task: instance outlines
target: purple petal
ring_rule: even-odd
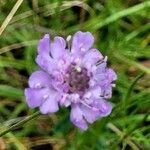
[[[116,74],[113,70],[114,69],[109,69],[111,68],[107,69],[108,80],[109,79],[111,81],[113,81],[117,79],[117,75]]]
[[[110,83],[108,81],[107,74],[102,72],[101,74],[96,74],[93,76],[93,80],[97,81],[96,82],[96,84],[103,86],[106,84],[104,83]]]
[[[50,35],[46,34],[43,39],[41,39],[38,45],[38,55],[36,59],[36,63],[43,69],[46,71],[51,72],[52,72],[55,67],[55,61],[51,58],[50,53],[50,41],[49,36]]]
[[[101,87],[97,85],[95,86],[90,88],[85,94],[85,97],[87,93],[89,96],[89,98],[93,97],[91,98],[95,97],[93,98],[99,98],[101,94]]]
[[[44,55],[40,54],[42,55],[38,55],[36,59],[36,62],[41,68],[49,73],[53,72],[53,71],[56,67],[55,61],[48,55]]]
[[[106,71],[107,63],[105,62],[100,63],[102,64],[97,65],[96,70],[96,74],[100,74],[105,72]]]
[[[41,70],[37,71],[33,73],[32,74],[29,79],[29,86],[32,88],[39,88],[46,87],[50,86],[51,80],[50,76],[48,74]]]
[[[55,37],[54,41],[51,45],[51,53],[52,57],[57,59],[64,55],[65,51],[66,44],[65,40],[61,37]]]
[[[112,86],[110,84],[108,87],[104,88],[104,91],[102,95],[105,95],[103,96],[107,99],[110,99],[112,96]]]
[[[69,94],[63,93],[61,95],[60,93],[59,103],[62,107],[63,106],[67,107],[71,105],[71,102],[69,98]]]
[[[49,92],[48,88],[35,89],[31,88],[26,88],[25,91],[26,100],[29,107],[33,108],[38,107],[45,101],[45,97],[49,94]]]
[[[48,34],[44,34],[46,35],[39,41],[38,48],[38,53],[41,54],[47,54],[45,55],[49,54],[50,50],[50,39]]]
[[[90,32],[82,32],[80,31],[76,33],[75,34],[73,37],[72,46],[72,50],[71,48],[72,53],[76,53],[85,52],[91,48],[94,42],[94,38]]]
[[[58,103],[58,93],[56,91],[52,90],[49,91],[49,96],[44,103],[40,106],[40,110],[42,114],[53,113],[59,110]]]
[[[99,117],[103,117],[107,116],[111,113],[112,109],[112,105],[110,103],[103,99],[96,99],[98,100],[94,100],[93,104],[93,108],[94,107],[99,110]]]
[[[103,57],[101,53],[96,49],[92,49],[88,51],[87,52],[84,57],[83,59],[83,63],[88,63],[92,65],[103,59]]]
[[[97,111],[95,111],[93,110],[84,105],[81,105],[81,109],[84,117],[87,121],[87,122],[92,123],[97,120],[97,117],[99,113],[98,109]]]
[[[82,112],[79,106],[77,105],[79,104],[73,104],[71,108],[71,109],[70,119],[74,125],[83,130],[85,130],[89,127],[88,126],[85,120],[84,120]]]

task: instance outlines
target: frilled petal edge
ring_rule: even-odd
[[[49,75],[45,72],[41,70],[40,70],[33,72],[29,78],[29,82],[28,80],[30,88],[39,88],[46,87],[50,87],[51,79]]]
[[[51,43],[51,51],[50,49],[51,54],[54,59],[58,59],[62,56],[64,55],[64,52],[65,54],[67,50],[65,50],[66,44],[65,40],[61,37],[55,37],[54,41],[55,42]]]
[[[70,119],[75,126],[76,126],[82,130],[87,130],[88,126],[85,120],[84,120],[82,112],[78,104],[73,104],[71,107]]]
[[[45,36],[39,41],[38,46],[38,53],[44,55],[49,54],[50,50],[50,39],[49,34],[45,34]]]
[[[38,89],[34,88],[26,88],[25,91],[26,100],[29,107],[33,108],[38,107],[42,104],[45,100],[46,95],[50,92],[49,91],[47,88],[42,88]]]
[[[84,32],[78,31],[78,33],[77,31],[73,37],[71,52],[74,53],[76,53],[85,52],[91,48],[94,42],[94,38],[92,34],[89,32]]]

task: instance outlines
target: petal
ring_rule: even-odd
[[[63,106],[67,107],[71,105],[71,102],[69,98],[69,94],[63,93],[61,95],[60,93],[59,103],[62,107]]]
[[[71,108],[70,120],[71,120],[74,125],[83,130],[85,130],[89,127],[88,126],[85,120],[84,120],[82,112],[78,104],[73,104]]]
[[[46,71],[51,72],[52,72],[55,64],[55,61],[51,58],[50,53],[50,39],[48,34],[46,34],[43,39],[41,39],[38,45],[38,54],[36,59],[36,63],[43,69]]]
[[[83,115],[87,122],[92,123],[98,119],[98,117],[97,117],[99,113],[98,111],[95,111],[91,109],[84,105],[81,105],[81,108]]]
[[[26,88],[25,91],[26,100],[29,107],[33,108],[38,107],[44,102],[46,97],[49,93],[49,90],[46,88],[36,89],[30,88]]]
[[[44,54],[49,54],[50,50],[50,39],[48,34],[44,34],[46,35],[39,41],[38,48],[38,53],[44,55],[42,54],[46,55]]]
[[[112,109],[112,105],[110,103],[103,99],[96,99],[98,100],[94,100],[93,104],[93,108],[94,107],[99,110],[99,117],[103,117],[107,116],[111,113]]]
[[[107,64],[108,63],[104,62],[102,63],[98,65],[97,64],[96,71],[95,73],[98,74],[104,73],[106,70]]]
[[[51,89],[49,90],[49,94],[45,102],[40,106],[40,110],[42,114],[53,113],[57,111],[58,111],[59,107],[58,106],[58,94],[55,90]]]
[[[109,79],[111,81],[113,81],[117,79],[117,75],[116,74],[113,70],[114,69],[109,69],[111,68],[107,69],[108,80]]]
[[[54,41],[51,45],[51,52],[50,50],[52,57],[57,59],[62,56],[63,56],[63,55],[65,52],[66,43],[64,39],[61,37],[55,37]]]
[[[111,83],[108,87],[104,88],[104,93],[103,94],[106,99],[110,99],[112,96],[112,88]]]
[[[117,76],[115,72],[111,69],[105,69],[105,71],[100,71],[100,70],[93,74],[92,80],[96,82],[96,83],[102,87],[104,88],[102,90],[104,91],[108,88],[109,88],[108,91],[108,92],[111,91],[111,90],[112,89],[108,87],[113,87],[112,86],[111,83],[118,78],[117,77]],[[110,92],[110,96],[111,94],[111,92]]]
[[[102,73],[100,74],[96,74],[93,76],[93,80],[95,80],[97,84],[101,85],[102,86],[103,85],[104,87],[105,82],[108,83],[107,73],[106,75],[106,73]]]
[[[54,60],[49,56],[47,55],[48,56],[42,55],[38,55],[36,59],[36,62],[41,68],[49,73],[52,73],[55,68],[56,68],[56,64]]]
[[[77,31],[73,37],[72,46],[72,47],[71,49],[72,53],[76,53],[85,52],[91,48],[94,42],[94,38],[90,32],[84,32],[78,31],[78,33]]]
[[[90,97],[91,97],[94,98],[92,97],[99,98],[101,94],[101,87],[97,85],[93,87],[88,90],[88,91],[86,92],[91,94]],[[86,93],[85,94],[86,96]]]
[[[98,98],[101,94],[101,87],[100,86],[96,86],[91,89],[91,93],[93,94],[93,97]]]
[[[103,59],[103,57],[101,53],[96,49],[92,49],[88,51],[87,52],[84,57],[83,59],[83,63],[86,63],[84,64],[88,63],[92,65],[97,63],[99,61]]]
[[[49,75],[45,72],[41,70],[37,71],[31,74],[31,75],[29,79],[29,84],[30,88],[39,88],[46,87],[50,86],[51,80]]]

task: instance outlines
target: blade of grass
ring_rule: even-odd
[[[32,40],[34,41],[25,41],[20,43],[16,43],[2,48],[0,48],[0,54],[2,54],[6,52],[10,51],[14,49],[18,49],[26,46],[32,46],[33,44],[33,46],[37,44],[37,40]]]
[[[17,150],[28,150],[22,142],[16,137],[11,133],[8,133],[7,136],[10,141],[13,142],[13,143],[15,146]]]
[[[127,135],[124,133],[118,128],[113,124],[112,123],[108,123],[107,126],[107,127],[113,131],[123,140],[125,140],[126,143],[134,150],[140,150],[140,148],[131,140],[129,136],[125,136]]]
[[[8,15],[2,24],[0,28],[0,36],[2,34],[5,29],[8,25],[11,20],[16,12],[20,6],[22,4],[23,0],[18,0]]]
[[[83,28],[85,30],[94,31],[103,27],[104,26],[116,21],[119,19],[129,15],[133,14],[137,12],[145,9],[150,7],[150,1],[145,2],[141,3],[129,8],[122,10],[111,15],[105,19],[100,16],[98,16],[84,23]],[[69,33],[75,31],[79,29],[81,27],[78,25],[74,26],[70,27],[72,28],[68,28],[67,32]]]
[[[129,8],[116,13],[110,16],[103,21],[99,21],[99,18],[95,18],[93,22],[92,20],[92,23],[86,23],[85,26],[86,29],[92,28],[94,30],[98,29],[115,21],[121,18],[132,14],[137,12],[138,11],[142,10],[146,8],[150,7],[150,1],[148,2],[149,1],[145,2],[144,2]]]
[[[40,115],[40,111],[39,111],[35,112],[35,113],[31,115],[26,117],[26,118],[15,124],[0,132],[0,137],[14,130],[23,125],[29,121],[39,116]]]

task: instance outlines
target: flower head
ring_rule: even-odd
[[[42,114],[53,113],[59,110],[59,106],[71,107],[70,119],[74,125],[83,130],[85,130],[88,128],[88,124],[93,122],[98,119],[106,116],[110,114],[112,109],[111,104],[106,100],[111,98],[112,92],[113,81],[117,79],[115,72],[111,69],[107,67],[107,57],[103,57],[101,53],[96,49],[92,47],[94,40],[94,38],[90,32],[83,32],[79,31],[73,36],[71,48],[67,47],[67,42],[61,37],[55,37],[54,41],[50,41],[49,35],[47,34],[39,41],[38,48],[38,54],[35,62],[39,65],[40,69],[32,74],[29,79],[29,88],[25,88],[25,94],[28,106],[32,108],[39,107]]]

